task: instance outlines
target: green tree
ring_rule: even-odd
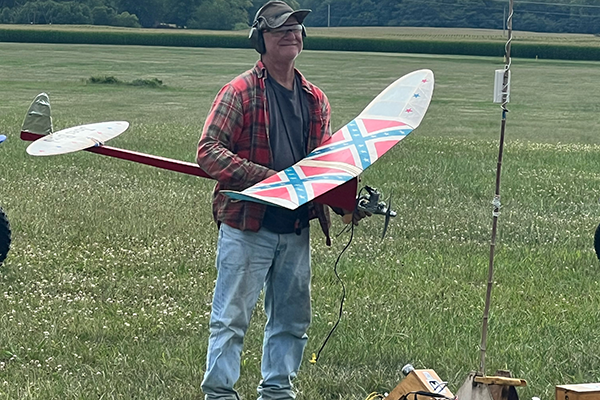
[[[248,0],[205,0],[197,9],[189,23],[189,27],[200,29],[225,30],[232,30],[238,23],[246,23],[248,20],[248,14],[247,9],[253,4]]]
[[[116,15],[112,25],[126,27],[136,28],[141,26],[137,17],[135,14],[131,14],[125,11],[117,15]]]
[[[14,22],[18,23],[41,24],[88,24],[92,23],[91,11],[87,5],[75,1],[59,2],[48,0],[44,1],[29,1],[16,9],[13,18]]]
[[[94,25],[113,25],[114,21],[116,17],[116,12],[113,8],[105,6],[97,6],[92,9],[91,12]]]
[[[62,24],[92,24],[93,21],[91,13],[91,9],[85,4],[78,3],[78,2],[73,1],[66,3],[67,7],[62,9],[62,14],[57,15],[55,23]]]
[[[4,7],[0,13],[0,23],[5,24],[9,24],[13,22],[13,13],[10,8],[6,7]]]
[[[360,0],[356,1],[347,1],[345,7],[349,10],[345,17],[341,18],[339,24],[342,26],[371,26],[378,25],[378,20],[376,16],[376,7],[372,0]]]
[[[116,0],[119,12],[126,11],[131,14],[135,14],[139,20],[140,24],[144,27],[155,27],[159,22],[164,22],[165,12],[164,7],[166,3],[162,0]]]
[[[9,8],[20,7],[24,5],[27,1],[25,0],[0,0],[0,8],[5,8],[5,7]]]
[[[22,7],[17,8],[15,13],[14,18],[15,23],[24,24],[38,24],[41,18],[41,13],[37,6],[33,3],[28,2],[21,6]]]
[[[300,8],[311,9],[312,11],[306,19],[304,23],[307,26],[327,26],[328,20],[328,6],[331,2],[331,0],[324,1],[318,0],[305,0],[301,3]]]
[[[200,5],[203,0],[164,0],[166,13],[163,22],[174,24],[180,27],[188,26],[188,21]]]

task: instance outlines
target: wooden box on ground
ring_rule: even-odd
[[[558,385],[556,387],[556,400],[600,400],[600,383],[586,383],[584,384]]]
[[[389,394],[384,400],[398,400],[403,396],[412,392],[420,391],[440,394],[442,399],[445,396],[451,398],[455,397],[446,386],[446,382],[442,382],[434,370],[428,369],[423,369],[421,370],[412,370]],[[417,395],[416,400],[433,400],[433,397],[421,396]],[[415,396],[412,393],[408,398],[408,400],[415,400]]]

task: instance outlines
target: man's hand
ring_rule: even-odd
[[[342,218],[344,223],[345,224],[349,224],[351,221],[356,227],[359,223],[359,221],[368,216],[368,217],[372,216],[372,213],[361,210],[354,210],[354,212],[349,211],[347,210],[343,210],[344,214]]]

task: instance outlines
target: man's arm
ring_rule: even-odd
[[[331,130],[331,110],[329,101],[325,93],[322,93],[323,98],[321,106],[321,112],[324,117],[324,123],[322,128],[323,130],[323,137],[322,142],[326,141],[326,140],[330,139],[333,134]]]
[[[203,170],[225,187],[232,190],[242,190],[274,174],[274,171],[266,167],[243,158],[233,152],[235,145],[235,138],[240,136],[243,129],[244,119],[240,96],[231,85],[225,85],[216,97],[208,116],[198,145],[196,161]]]

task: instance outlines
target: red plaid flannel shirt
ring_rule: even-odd
[[[213,195],[213,215],[217,224],[224,223],[241,230],[259,231],[267,206],[258,203],[234,200],[220,193],[220,190],[233,190],[240,191],[261,181],[272,174],[270,167],[273,160],[269,143],[269,119],[265,86],[266,70],[262,62],[258,61],[254,68],[240,75],[224,86],[216,96],[204,126],[197,150],[197,163],[206,172],[217,181]],[[330,106],[327,98],[321,90],[309,82],[296,70],[302,81],[302,88],[307,95],[311,119],[307,150],[310,152],[331,136],[330,119]],[[318,218],[329,245],[329,213],[321,204],[312,204],[310,218]]]

